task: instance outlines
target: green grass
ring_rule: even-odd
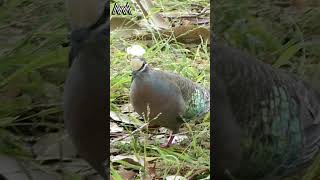
[[[55,0],[51,1],[39,0],[12,0],[4,2],[0,8],[0,99],[1,103],[0,108],[0,154],[10,155],[40,165],[41,162],[35,160],[35,156],[31,151],[30,147],[34,142],[32,138],[36,139],[41,136],[49,133],[63,130],[61,102],[64,81],[66,76],[68,48],[62,47],[62,44],[67,42],[67,23],[65,15],[65,9],[64,0]]]
[[[7,133],[15,132],[16,136],[29,135],[41,135],[41,128],[46,128],[54,130],[60,129],[62,125],[58,126],[54,123],[61,123],[60,118],[62,114],[60,106],[63,85],[66,73],[66,62],[68,49],[61,46],[61,44],[67,41],[66,37],[67,31],[65,14],[60,12],[64,10],[64,0],[57,0],[48,2],[42,0],[30,1],[27,0],[23,1],[6,1],[0,8],[0,37],[5,40],[0,42],[1,51],[0,56],[0,98],[1,102],[0,111],[0,132]],[[7,151],[4,146],[0,151]]]
[[[318,36],[320,33],[320,22],[319,24],[320,13],[319,2],[312,0],[306,1],[304,9],[299,11],[288,1],[289,6],[285,8],[277,5],[275,0],[269,1],[265,0],[261,1],[252,0],[230,1],[226,0],[216,1],[215,7],[216,11],[215,16],[215,32],[219,41],[223,41],[230,45],[244,50],[254,55],[264,62],[271,64],[277,68],[281,67],[307,80],[316,88],[320,91],[319,71],[320,57],[319,51],[320,43]]]
[[[112,31],[110,39],[110,50],[111,54],[110,63],[110,107],[112,111],[121,112],[121,106],[129,103],[129,93],[131,81],[131,69],[125,49],[133,44],[139,44],[145,48],[146,52],[143,56],[151,67],[164,71],[177,73],[198,83],[205,87],[209,87],[210,81],[210,46],[205,42],[189,47],[190,46],[177,42],[173,36],[171,39],[157,36],[158,32],[148,32],[154,35],[151,40],[147,40],[137,39],[133,40],[122,38],[116,31]],[[150,171],[149,164],[155,165],[157,177],[165,177],[169,175],[180,175],[185,177],[189,177],[196,171],[200,169],[206,169],[204,175],[198,175],[198,178],[208,176],[210,165],[210,151],[209,147],[210,141],[210,120],[209,117],[201,121],[195,126],[195,122],[185,125],[180,132],[186,132],[189,138],[185,140],[179,145],[168,148],[160,148],[160,142],[156,140],[148,140],[149,133],[145,132],[139,132],[133,136],[130,143],[121,142],[116,142],[110,146],[119,150],[116,154],[133,155],[140,157],[157,157],[156,160],[143,165],[133,167],[127,163],[120,162],[121,167],[126,167],[150,176],[155,173]],[[169,12],[178,9],[183,13],[188,7],[185,1],[161,1],[157,6],[162,6],[165,12]],[[112,168],[115,177],[120,168],[116,163]],[[194,1],[195,4],[203,4],[208,5],[208,1]],[[126,133],[131,133],[129,129]]]

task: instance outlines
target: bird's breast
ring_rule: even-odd
[[[174,117],[180,113],[184,110],[184,102],[179,88],[172,82],[168,80],[164,80],[161,78],[155,77],[151,75],[147,75],[144,77],[136,77],[133,81],[131,86],[130,95],[130,99],[132,104],[134,108],[140,115],[147,110],[147,106],[149,106],[151,112],[150,115],[154,117],[161,113],[162,113],[162,117],[170,116]]]

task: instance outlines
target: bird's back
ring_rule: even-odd
[[[161,77],[168,80],[177,85],[177,86],[180,90],[186,107],[184,112],[182,115],[185,120],[191,120],[196,118],[201,117],[206,113],[210,111],[210,94],[209,90],[190,80],[177,74],[173,73],[166,72],[160,71],[153,71],[153,73],[157,76]]]
[[[271,66],[258,61],[234,49],[223,47],[215,47],[217,52],[216,55],[214,70],[215,76],[224,82],[226,89],[234,115],[241,129],[242,139],[243,162],[242,167],[249,168],[241,171],[256,177],[259,177],[266,173],[277,174],[281,172],[289,172],[310,162],[319,151],[320,139],[320,101],[319,94],[310,88],[306,83],[287,73],[273,68]],[[257,169],[253,172],[249,169]]]

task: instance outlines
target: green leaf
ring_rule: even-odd
[[[273,66],[277,68],[278,68],[284,65],[291,64],[290,61],[290,60],[303,46],[303,44],[301,43],[297,43],[299,44],[296,44],[290,47],[283,52],[277,60]]]
[[[25,75],[25,73],[34,71],[38,69],[40,69],[44,67],[61,63],[66,61],[67,51],[69,49],[65,48],[60,48],[58,49],[53,51],[49,53],[36,58],[33,56],[28,58],[34,58],[30,63],[21,68],[17,70],[5,79],[0,83],[0,86],[4,86],[6,84],[10,81],[13,80],[18,77],[21,76]]]

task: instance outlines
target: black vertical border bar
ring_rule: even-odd
[[[107,155],[105,164],[106,166],[106,171],[107,179],[111,178],[110,177],[110,122],[107,117],[109,116],[110,112],[110,89],[110,47],[110,2],[111,1],[107,0],[106,5],[106,9],[105,14],[106,12],[107,26],[106,31],[108,39],[107,38],[106,49],[106,58],[107,56],[106,63],[105,61],[107,67],[106,76],[107,82],[106,80],[107,87],[106,91],[107,93],[106,97],[107,97],[106,103],[107,103],[106,107],[107,109],[106,111],[108,116],[106,116],[107,126],[106,128],[107,132],[107,138],[106,140],[107,144],[106,149],[107,147],[106,153],[107,151],[106,155]]]
[[[216,142],[213,128],[215,123],[214,122],[216,121],[214,111],[214,106],[213,108],[214,102],[215,83],[214,79],[215,77],[214,70],[214,56],[215,58],[214,50],[215,44],[216,42],[214,36],[214,29],[215,25],[214,16],[214,9],[215,1],[211,0],[210,1],[210,177],[211,179],[215,179],[216,162],[215,161],[215,149],[214,142]]]

